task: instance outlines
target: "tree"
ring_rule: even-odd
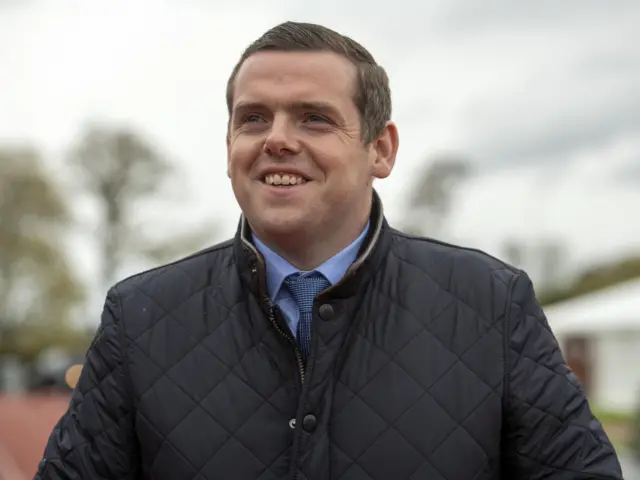
[[[28,147],[0,148],[0,353],[17,355],[26,359],[31,359],[51,343],[68,347],[77,346],[86,340],[72,325],[72,311],[84,297],[82,287],[69,266],[64,248],[65,233],[71,222],[71,217],[65,200],[56,186],[47,175],[38,152]]]
[[[631,452],[636,461],[640,463],[640,390],[636,394],[637,407],[632,419],[631,426],[631,435],[630,444]]]
[[[622,258],[615,262],[597,266],[581,273],[576,280],[569,285],[563,288],[558,288],[545,292],[540,295],[540,300],[543,305],[549,305],[587,294],[640,277],[640,257],[636,256]]]
[[[416,182],[409,193],[406,218],[405,219],[405,230],[418,234],[425,234],[434,235],[440,232],[446,220],[451,214],[455,189],[464,181],[468,179],[471,173],[471,168],[467,159],[459,155],[450,154],[439,156],[429,162],[423,170],[418,172]]]
[[[144,225],[137,225],[134,221],[134,209],[138,209],[141,204],[159,197],[168,178],[175,178],[176,172],[170,162],[150,143],[134,132],[126,128],[115,128],[93,125],[88,127],[76,145],[72,148],[70,157],[77,170],[79,179],[84,189],[100,206],[99,225],[100,259],[102,266],[101,280],[105,287],[113,283],[125,263],[132,258],[142,258],[155,263],[167,261],[200,247],[210,241],[215,231],[214,225],[209,221],[200,229],[178,236],[171,236],[161,241],[150,238]]]
[[[554,239],[549,239],[539,242],[536,250],[537,260],[539,267],[539,277],[541,284],[541,288],[545,291],[551,291],[557,289],[559,285],[563,284],[570,278],[568,277],[569,269],[566,263],[569,256],[568,250],[565,244],[558,240]]]
[[[502,243],[502,255],[505,260],[516,267],[524,269],[532,278],[540,294],[544,296],[548,292],[557,290],[558,286],[566,283],[571,272],[567,266],[568,254],[566,246],[560,239],[551,237],[547,238],[538,238],[531,240],[526,239],[520,240],[511,237]]]
[[[522,243],[515,239],[511,238],[503,242],[503,255],[506,261],[519,268],[523,268],[523,263],[525,259],[526,253],[526,247]]]

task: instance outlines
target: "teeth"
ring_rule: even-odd
[[[283,186],[292,185],[299,185],[307,181],[301,177],[295,175],[282,173],[284,174],[267,174],[264,181],[269,185],[285,185]]]

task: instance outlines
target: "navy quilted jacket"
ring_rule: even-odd
[[[343,281],[318,296],[314,308],[314,329],[309,360],[304,364],[279,309],[267,297],[263,260],[249,242],[248,227],[243,221],[236,238],[183,260],[124,280],[109,291],[100,326],[68,409],[52,433],[35,478],[43,480],[66,479],[328,480],[622,479],[615,451],[591,412],[578,382],[565,364],[526,274],[485,254],[403,234],[388,227],[376,195],[369,238]]]

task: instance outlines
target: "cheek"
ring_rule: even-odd
[[[346,187],[356,187],[367,183],[371,176],[371,165],[367,154],[360,149],[352,149],[343,150],[340,155],[334,157],[325,163],[327,176],[332,178],[332,180]]]
[[[260,144],[257,142],[239,138],[232,143],[230,145],[228,149],[228,169],[230,173],[237,172],[249,171],[259,156],[261,151]]]
[[[318,138],[315,138],[313,142],[308,142],[304,145],[304,149],[309,153],[315,164],[318,169],[324,172],[327,177],[339,176],[345,176],[350,177],[357,170],[357,166],[354,162],[360,163],[368,160],[362,158],[363,154],[362,150],[357,148],[335,135],[325,135]]]

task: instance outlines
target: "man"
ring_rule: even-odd
[[[620,469],[613,447],[591,412],[579,383],[565,364],[526,274],[481,252],[403,234],[389,227],[371,183],[392,173],[398,147],[398,130],[392,121],[388,77],[366,49],[350,39],[321,26],[289,22],[273,28],[248,47],[228,81],[228,174],[243,214],[235,238],[190,257],[125,280],[109,290],[101,323],[68,410],[52,433],[36,477],[40,479],[446,479],[621,479]]]

